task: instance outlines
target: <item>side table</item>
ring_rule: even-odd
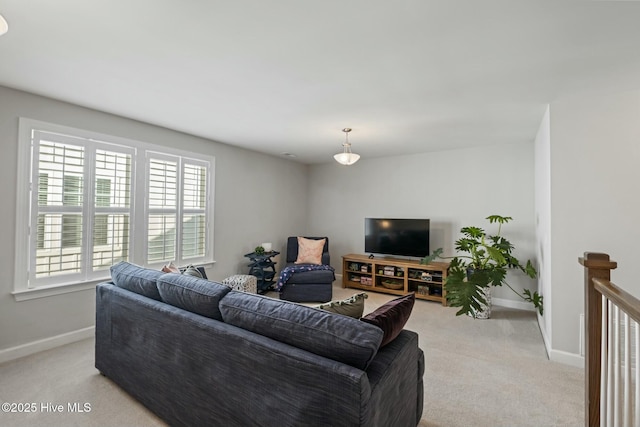
[[[260,295],[270,291],[275,281],[275,268],[276,262],[271,258],[281,253],[274,250],[263,254],[257,254],[254,252],[243,255],[251,260],[248,265],[250,269],[249,274],[255,276],[257,279],[257,291]]]

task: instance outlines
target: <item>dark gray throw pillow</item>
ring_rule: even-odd
[[[220,301],[220,311],[225,322],[336,361],[351,365],[364,371],[376,354],[383,336],[382,329],[346,316],[339,316],[326,311],[294,303],[242,292],[231,291]]]
[[[142,267],[137,265],[123,261],[110,267],[110,271],[113,283],[119,287],[144,296],[160,301],[161,299],[156,283],[157,279],[164,274],[163,272]]]
[[[379,327],[384,333],[384,337],[381,344],[381,347],[385,346],[396,338],[403,329],[411,314],[415,301],[415,292],[409,294],[392,300],[381,306],[373,312],[363,317],[362,321]]]
[[[222,317],[218,306],[221,299],[230,291],[229,287],[221,284],[192,276],[172,273],[167,273],[160,276],[157,281],[157,287],[163,302],[188,311],[221,321]]]

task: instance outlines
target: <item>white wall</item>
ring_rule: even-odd
[[[3,163],[0,173],[0,222],[2,226],[0,252],[0,361],[16,347],[89,328],[94,324],[95,306],[93,290],[77,292],[20,302],[16,302],[11,294],[14,288],[14,232],[16,223],[15,210],[17,172],[18,117],[22,116],[44,121],[172,147],[183,147],[188,151],[216,156],[215,218],[215,236],[214,253],[217,263],[207,271],[211,278],[219,280],[232,274],[247,271],[245,253],[251,252],[256,245],[266,241],[273,242],[275,249],[283,248],[287,236],[303,232],[307,224],[306,200],[308,167],[290,161],[237,148],[124,118],[107,114],[0,86],[0,145]]]
[[[553,332],[552,347],[559,351],[578,354],[579,350],[579,317],[583,310],[583,272],[577,260],[585,251],[606,252],[618,263],[618,269],[613,272],[612,280],[636,296],[640,298],[640,283],[633,267],[638,261],[640,202],[638,195],[640,180],[640,91],[610,94],[592,93],[559,100],[550,106],[551,144],[551,260],[553,303],[551,319]]]
[[[504,234],[516,247],[515,255],[522,259],[534,258],[536,251],[534,213],[534,166],[533,143],[525,143],[371,159],[364,158],[354,165],[346,167],[334,162],[310,166],[309,229],[312,234],[329,235],[333,266],[341,272],[341,256],[350,253],[364,253],[364,217],[431,218],[431,248],[443,247],[447,255],[453,255],[453,243],[459,236],[459,228],[471,225],[483,226],[488,231],[497,231],[484,220],[491,214],[512,216],[515,220],[504,227]],[[509,281],[514,287],[536,289],[538,284],[521,274],[512,274]],[[494,297],[517,302],[521,300],[507,289],[495,289]]]
[[[547,108],[541,122],[534,144],[535,172],[535,198],[536,250],[539,290],[544,299],[544,313],[539,322],[548,353],[551,354],[552,321],[553,309],[552,275],[551,230],[551,135],[549,107]]]

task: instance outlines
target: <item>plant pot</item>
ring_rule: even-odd
[[[476,319],[489,319],[491,315],[491,286],[484,288],[480,291],[483,293],[484,298],[487,303],[487,305],[481,304],[482,310],[476,310],[472,308],[472,313],[468,314]]]
[[[491,286],[488,286],[480,288],[480,292],[483,296],[487,304],[480,304],[481,308],[480,310],[476,310],[472,306],[471,311],[468,315],[476,319],[489,319],[491,315]],[[467,276],[467,279],[469,279],[475,270],[472,268],[467,268],[466,272]]]

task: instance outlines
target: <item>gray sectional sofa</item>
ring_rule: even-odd
[[[379,347],[383,337],[382,329],[363,321],[286,301],[234,291],[224,285],[174,273],[166,274],[121,262],[112,268],[112,281],[97,285],[95,366],[102,373],[172,426],[416,426],[422,415],[424,358],[415,332],[403,330],[389,344]]]

